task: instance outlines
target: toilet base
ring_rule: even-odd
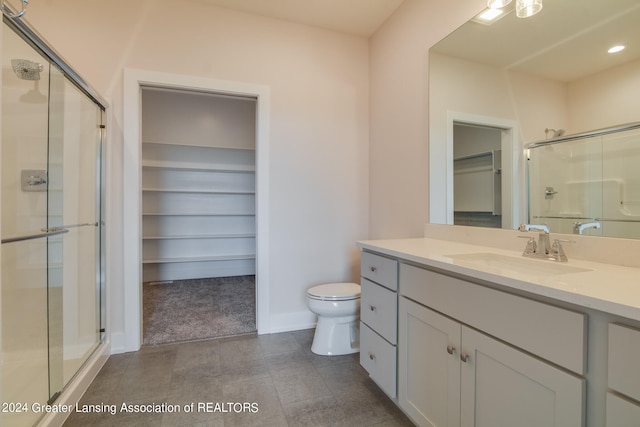
[[[360,351],[359,328],[358,316],[335,317],[327,317],[319,316],[317,323],[311,350],[314,354],[321,355],[342,355],[356,353]]]

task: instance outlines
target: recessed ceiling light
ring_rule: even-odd
[[[622,51],[626,47],[623,45],[617,45],[615,46],[614,46],[609,49],[608,48],[608,53],[614,53]]]
[[[500,9],[487,8],[472,19],[476,22],[487,25],[491,24],[504,14],[504,11]]]

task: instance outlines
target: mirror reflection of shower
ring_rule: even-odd
[[[44,66],[40,63],[24,59],[12,59],[11,64],[14,72],[19,79],[34,81],[34,88],[30,90],[26,93],[20,96],[19,101],[32,104],[37,103],[42,103],[47,101],[47,96],[39,92],[39,87],[40,73],[44,70]]]

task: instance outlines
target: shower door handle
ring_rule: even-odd
[[[69,225],[62,227],[42,228],[40,233],[37,233],[15,237],[2,239],[1,242],[2,244],[36,239],[54,236],[62,234],[68,233],[70,228],[76,228],[88,226],[96,227],[100,224],[97,222],[92,222],[90,223],[82,223]]]
[[[31,240],[36,239],[58,235],[70,232],[68,229],[60,228],[54,228],[52,229],[41,230],[44,232],[27,235],[9,238],[2,239],[1,244]]]
[[[64,229],[76,228],[88,226],[92,227],[96,227],[100,224],[97,222],[91,222],[89,223],[83,223],[68,225],[58,227],[46,228],[41,229],[42,232],[53,232]]]

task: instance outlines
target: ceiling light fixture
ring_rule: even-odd
[[[490,25],[503,15],[504,15],[504,11],[500,9],[494,9],[490,8],[484,10],[473,18],[471,19],[474,21],[486,25]]]
[[[508,5],[513,0],[488,0],[487,4],[488,8],[493,9],[497,9],[502,8]]]
[[[543,5],[541,0],[516,0],[516,13],[517,17],[521,18],[525,18],[530,17],[536,14],[542,10]]]
[[[624,45],[618,45],[614,46],[609,49],[608,48],[608,53],[616,53],[621,51],[626,48],[625,47]]]

